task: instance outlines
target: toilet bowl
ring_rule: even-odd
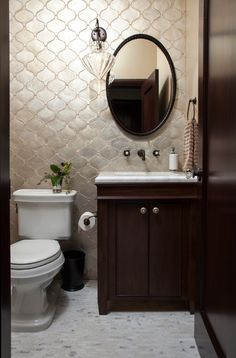
[[[53,279],[60,270],[64,262],[64,257],[59,245],[55,240],[21,240],[16,243],[11,245],[11,267],[12,301],[12,331],[37,331],[45,329],[51,324],[55,313],[56,286],[52,284]]]
[[[18,230],[21,240],[11,245],[11,283],[12,305],[12,331],[29,332],[41,331],[49,327],[53,320],[56,308],[56,299],[59,288],[58,282],[52,281],[61,268],[64,262],[64,257],[59,244],[56,239],[68,239],[71,235],[71,205],[77,192],[73,191],[69,198],[64,192],[60,197],[50,191],[36,189],[28,191],[24,189],[13,193],[14,200],[18,203]]]

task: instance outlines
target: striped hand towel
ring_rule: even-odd
[[[184,134],[184,162],[183,169],[184,171],[188,171],[188,170],[192,171],[193,169],[198,167],[198,124],[195,118],[191,119],[193,120],[187,120],[185,125]]]

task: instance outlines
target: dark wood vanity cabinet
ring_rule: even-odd
[[[112,185],[98,184],[98,301],[100,314],[105,314],[112,310],[157,309],[187,309],[194,310],[195,263],[194,254],[194,203],[196,195],[196,183],[182,185],[182,183],[150,185]]]
[[[180,297],[182,292],[181,281],[181,260],[183,241],[184,236],[182,232],[182,214],[183,208],[181,204],[169,203],[163,203],[148,201],[137,201],[121,202],[117,200],[113,205],[116,230],[111,239],[114,244],[113,248],[110,252],[112,259],[116,264],[113,273],[113,278],[116,282],[116,292],[112,292],[117,296],[142,297],[154,296],[163,297]]]

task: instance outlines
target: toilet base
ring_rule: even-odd
[[[54,280],[47,289],[47,294],[42,301],[45,308],[41,313],[39,312],[34,314],[32,311],[27,314],[22,315],[18,312],[14,313],[14,309],[12,313],[11,328],[13,332],[36,332],[44,330],[48,328],[51,324],[54,318],[56,310],[56,301],[60,288],[60,283],[56,280]]]
[[[56,307],[52,305],[49,305],[48,308],[43,317],[41,317],[38,319],[26,320],[22,320],[12,319],[12,323],[11,328],[13,332],[36,332],[44,330],[48,328],[51,324],[55,315]]]

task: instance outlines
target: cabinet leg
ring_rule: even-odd
[[[189,305],[190,314],[194,314],[195,312],[195,305],[194,301],[190,300]]]
[[[104,303],[98,303],[99,314],[101,315],[105,315],[109,313],[109,310],[107,302],[102,302]]]

